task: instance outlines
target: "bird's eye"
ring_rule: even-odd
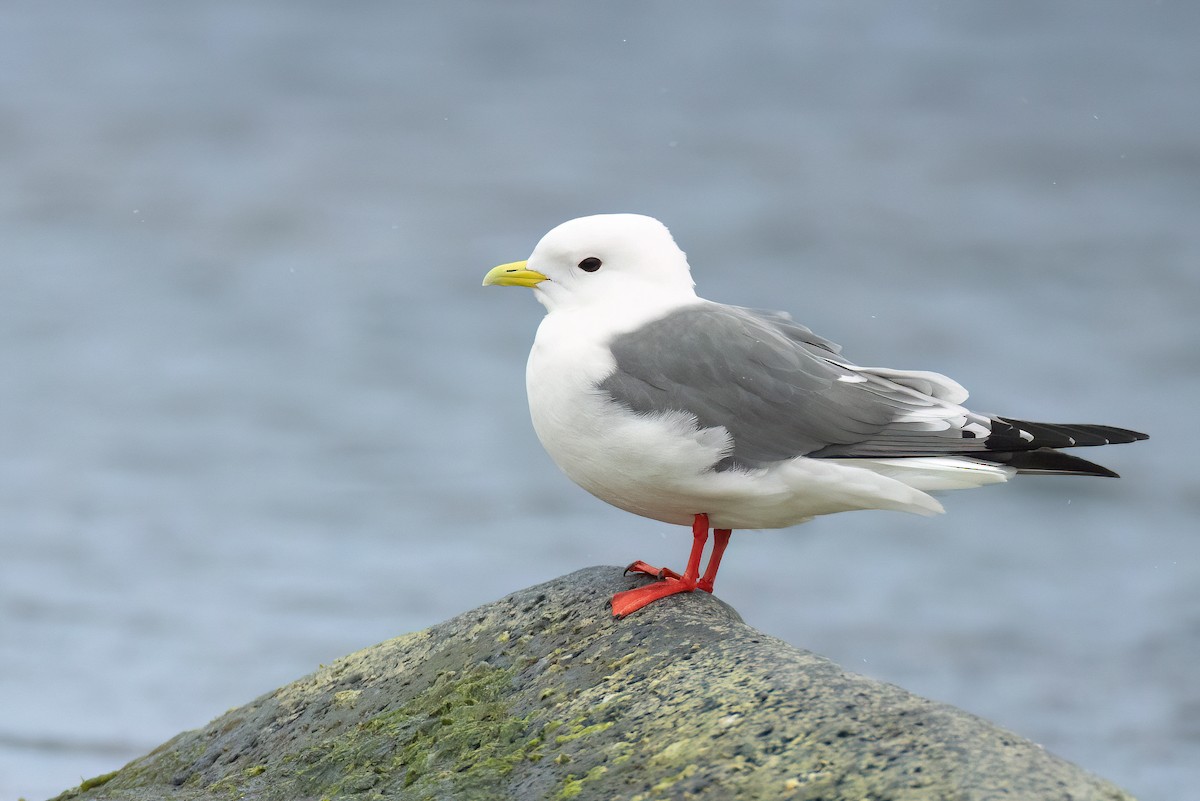
[[[601,260],[595,257],[588,257],[579,262],[578,267],[587,272],[595,272],[600,268],[602,264]]]

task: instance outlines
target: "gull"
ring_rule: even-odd
[[[612,613],[621,618],[663,597],[699,589],[710,593],[732,530],[786,528],[822,515],[855,510],[893,510],[929,515],[945,511],[930,493],[1000,483],[1019,473],[1117,476],[1112,471],[1059,449],[1146,440],[1143,433],[1104,425],[1039,423],[973,412],[962,405],[969,395],[960,384],[939,373],[858,366],[841,355],[841,348],[782,314],[707,301],[696,294],[689,264],[666,227],[653,217],[633,214],[603,214],[569,220],[544,235],[527,260],[503,264],[487,272],[483,285],[528,287],[546,310],[527,360],[527,393],[533,427],[546,451],[569,478],[595,496],[625,511],[670,524],[691,526],[694,540],[683,574],[635,561],[627,569],[659,580],[613,596]],[[711,527],[714,545],[703,575],[699,568]]]

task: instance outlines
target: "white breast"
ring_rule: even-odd
[[[575,482],[604,501],[633,513],[673,523],[688,524],[696,512],[696,497],[686,490],[729,451],[729,437],[723,428],[698,430],[693,416],[681,412],[669,418],[640,416],[613,401],[596,386],[616,368],[607,343],[613,337],[663,313],[662,309],[647,305],[640,308],[626,306],[618,319],[596,317],[596,312],[587,309],[548,313],[541,324],[527,364],[527,389],[532,421],[539,439],[556,464]]]

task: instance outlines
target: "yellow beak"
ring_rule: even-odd
[[[548,280],[546,276],[539,272],[528,269],[526,261],[520,261],[500,265],[490,270],[483,279],[483,286],[495,285],[504,286],[514,286],[533,287],[543,281]]]

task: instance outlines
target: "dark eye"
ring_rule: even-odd
[[[588,257],[579,262],[578,267],[587,272],[595,272],[600,268],[602,264],[601,260],[595,257]]]

